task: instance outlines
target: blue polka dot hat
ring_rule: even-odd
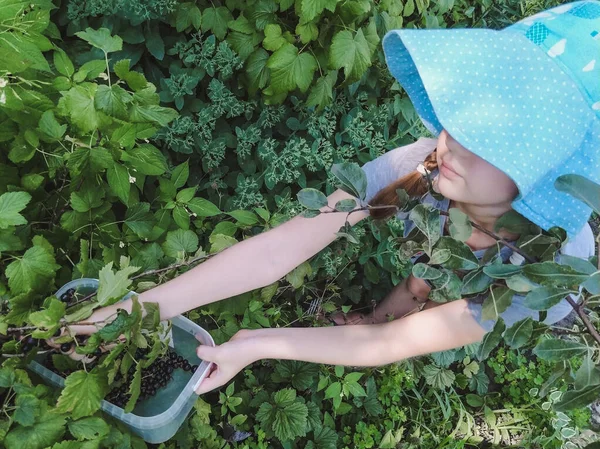
[[[472,29],[392,30],[384,37],[383,46],[389,70],[407,92],[423,122],[436,135],[444,129],[466,148],[489,162],[511,177],[519,188],[519,193],[512,204],[514,209],[544,229],[559,225],[572,237],[581,230],[591,213],[590,208],[567,194],[556,190],[553,182],[563,174],[577,173],[600,184],[600,1],[580,1],[562,5],[529,17],[502,30]]]

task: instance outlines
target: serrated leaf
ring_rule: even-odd
[[[14,421],[24,426],[31,426],[35,423],[36,419],[40,412],[40,402],[33,394],[19,394],[16,399],[15,404],[16,408],[12,416]]]
[[[69,413],[74,420],[91,415],[100,409],[102,399],[107,391],[107,385],[106,378],[100,374],[92,372],[88,373],[84,371],[76,371],[67,377],[65,381],[65,387],[62,391],[57,404],[56,410],[61,413]]]
[[[20,213],[27,205],[31,199],[31,195],[26,192],[7,192],[0,195],[0,229],[6,229],[10,226],[14,226],[26,224],[27,220]]]
[[[278,363],[275,368],[275,372],[284,380],[289,381],[295,389],[303,391],[312,386],[319,372],[318,366],[314,364],[304,362],[283,360]]]
[[[60,125],[56,119],[52,110],[46,110],[41,116],[38,126],[39,130],[42,132],[53,141],[61,139],[67,129],[67,125]]]
[[[131,188],[131,184],[129,181],[129,174],[126,168],[119,163],[116,162],[111,164],[106,173],[108,184],[111,190],[124,204],[128,204]]]
[[[54,65],[57,71],[61,74],[65,76],[70,78],[74,73],[74,68],[73,64],[69,58],[63,50],[59,48],[56,48],[53,54],[53,59]]]
[[[142,366],[141,364],[138,364],[128,390],[129,398],[124,408],[124,412],[128,413],[132,412],[139,397],[141,392]]]
[[[282,31],[280,26],[276,24],[267,24],[264,30],[265,37],[263,41],[263,46],[265,49],[273,52],[277,50],[282,46],[288,42],[282,35]]]
[[[287,42],[270,56],[266,65],[271,71],[271,87],[274,94],[283,93],[297,89],[302,92],[306,92],[312,81],[314,73],[318,66],[314,57],[308,53],[299,53],[297,48],[293,45]]]
[[[65,315],[65,304],[56,298],[51,296],[48,306],[44,309],[30,314],[29,319],[32,325],[48,330],[54,330],[58,327],[60,320]],[[48,335],[49,338],[52,335]]]
[[[147,175],[156,176],[164,174],[168,169],[166,159],[159,149],[150,144],[142,144],[128,150],[122,154],[122,160],[129,162],[134,169],[142,174]]]
[[[304,278],[312,273],[312,268],[309,262],[304,262],[285,276],[286,281],[290,283],[294,289],[299,289],[304,283]]]
[[[504,335],[504,340],[508,346],[514,349],[518,349],[524,345],[528,342],[532,334],[533,330],[533,320],[528,317],[527,319],[521,320],[517,322],[507,329]]]
[[[584,354],[588,351],[588,347],[580,342],[560,339],[546,339],[541,342],[533,349],[533,353],[541,359],[552,362],[567,360],[573,357]]]
[[[98,128],[100,119],[94,105],[94,100],[98,84],[85,83],[84,85],[78,85],[71,88],[64,94],[65,106],[73,123],[84,133],[92,131]]]
[[[187,206],[192,213],[194,213],[199,217],[210,217],[218,215],[222,213],[218,207],[208,200],[201,198],[196,197],[192,199],[188,202]]]
[[[329,52],[329,61],[332,68],[337,69],[343,68],[347,84],[360,80],[363,75],[371,64],[371,52],[369,44],[365,37],[362,29],[360,29],[353,35],[352,31],[346,30],[340,31],[334,35]]]
[[[155,221],[154,216],[150,211],[150,204],[143,202],[141,203],[136,203],[130,207],[128,209],[126,214],[125,223],[129,228],[139,236],[143,238],[147,237],[151,234]]]
[[[131,95],[118,85],[114,84],[111,86],[103,85],[99,85],[94,96],[94,104],[95,108],[113,117],[124,119],[128,118],[128,104],[133,101],[132,95]]]
[[[129,266],[117,271],[116,273],[112,270],[113,262],[111,261],[100,270],[99,275],[99,286],[96,297],[97,302],[102,306],[110,305],[119,300],[128,293],[132,281],[129,279],[130,275],[139,270],[139,267]]]
[[[84,31],[76,32],[75,34],[95,47],[100,49],[106,53],[114,52],[122,50],[122,39],[118,36],[111,36],[110,30],[106,28],[102,28],[95,30],[89,27]]]
[[[38,246],[34,246],[26,251],[21,258],[17,258],[6,267],[5,274],[9,281],[9,286],[14,294],[23,293],[42,287],[54,274],[60,267],[56,264],[53,256],[44,247]]]
[[[198,236],[193,231],[180,229],[178,230],[168,232],[166,240],[162,245],[163,250],[167,256],[175,258],[181,258],[185,257],[186,253],[194,253],[198,248]]]
[[[29,427],[17,426],[11,429],[6,436],[4,442],[6,449],[42,449],[47,447],[55,442],[60,440],[64,434],[65,430],[65,417],[44,410],[41,416],[33,426]]]
[[[321,111],[333,101],[333,88],[337,79],[338,70],[331,70],[325,76],[321,76],[310,90],[306,103],[307,106],[317,106],[317,111]]]
[[[89,417],[74,421],[69,421],[68,427],[70,432],[78,441],[89,440],[93,440],[108,435],[110,428],[106,422],[102,418],[96,417]]]
[[[189,177],[190,172],[189,167],[189,161],[187,160],[174,168],[171,174],[171,180],[175,188],[179,189],[185,185]]]
[[[455,379],[455,374],[450,370],[438,367],[432,364],[424,366],[423,375],[425,379],[426,383],[438,389],[445,389],[451,386]]]
[[[339,0],[301,0],[300,13],[302,22],[307,22],[312,20],[319,15],[326,9],[331,12],[335,12],[336,7]]]
[[[202,31],[206,31],[210,30],[217,38],[220,42],[224,39],[228,29],[228,23],[234,19],[231,13],[227,8],[223,6],[217,7],[210,7],[203,10],[203,14],[201,24]]]

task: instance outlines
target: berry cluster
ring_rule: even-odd
[[[159,358],[141,372],[141,388],[139,400],[144,400],[155,395],[160,389],[165,387],[173,378],[173,374],[174,370],[179,368],[192,373],[198,369],[198,365],[192,365],[184,358],[170,349],[164,356]],[[111,392],[105,399],[119,407],[123,408],[129,399],[128,393],[130,386],[130,381],[122,384]],[[128,375],[128,379],[132,379],[135,372],[135,365],[129,369]],[[145,355],[143,351],[138,349],[136,353],[136,358],[139,359]]]
[[[70,289],[69,289],[64,293],[60,296],[60,300],[65,303],[69,303],[74,299],[76,292],[76,290],[72,288]]]

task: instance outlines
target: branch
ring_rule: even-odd
[[[565,297],[569,303],[576,312],[583,322],[585,326],[595,340],[600,344],[600,335],[596,329],[593,325],[580,304],[576,303],[570,296]]]

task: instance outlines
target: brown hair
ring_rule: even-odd
[[[399,203],[399,197],[396,190],[401,189],[405,190],[409,197],[413,198],[424,195],[429,189],[427,178],[416,170],[402,177],[380,190],[369,203],[370,206],[375,206],[392,205],[401,206]],[[370,216],[379,220],[394,216],[397,211],[393,208],[382,208],[380,209],[370,209]],[[436,149],[432,153],[427,156],[423,162],[424,167],[429,171],[433,171],[437,168]]]

